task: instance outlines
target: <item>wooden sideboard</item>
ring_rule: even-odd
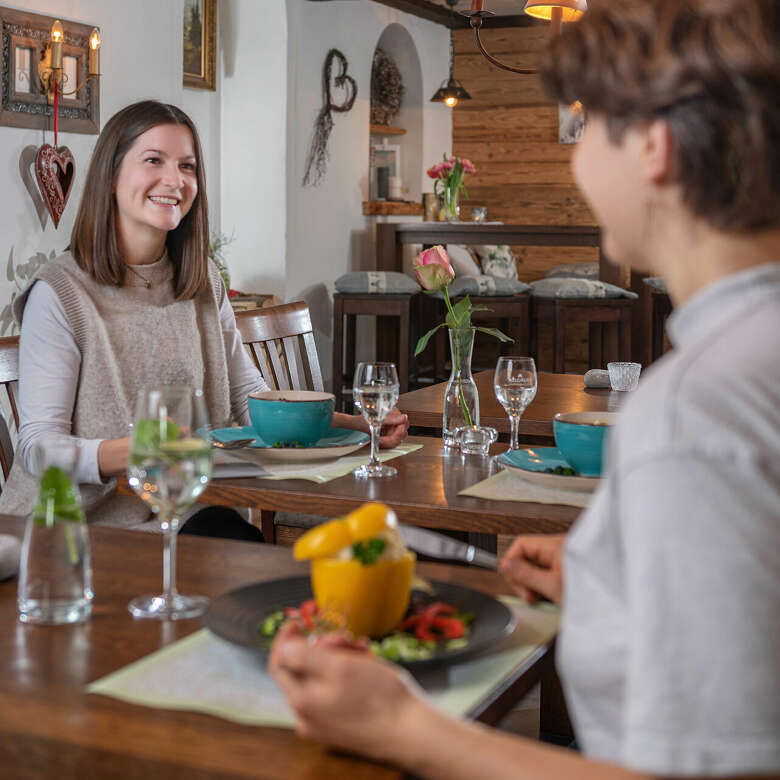
[[[415,223],[381,223],[376,225],[376,271],[403,271],[403,244],[421,244],[427,246],[438,244],[494,244],[568,247],[573,246],[596,247],[599,251],[599,279],[637,292],[640,298],[633,307],[635,314],[632,320],[632,347],[633,359],[644,364],[650,362],[650,296],[646,286],[640,282],[644,275],[632,274],[630,267],[613,264],[601,249],[601,229],[596,226],[482,224],[467,222],[421,222]],[[397,337],[391,328],[391,324],[382,322],[377,334],[378,353],[389,359],[395,354]]]
[[[421,244],[425,245],[446,244],[492,244],[550,246],[584,246],[601,248],[601,230],[595,226],[555,226],[491,224],[483,224],[467,222],[423,222],[419,223],[382,223],[377,225],[376,242],[376,271],[402,271],[402,248],[404,244]],[[600,256],[600,271],[604,271],[604,258]]]

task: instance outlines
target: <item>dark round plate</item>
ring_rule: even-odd
[[[297,606],[312,596],[309,577],[303,576],[258,583],[227,592],[213,601],[203,619],[205,626],[220,637],[237,644],[266,651],[259,629],[264,618],[277,609],[286,606]],[[437,581],[430,581],[436,592],[433,599],[451,604],[460,612],[475,614],[467,644],[463,647],[455,650],[440,649],[429,659],[400,663],[411,670],[455,662],[494,645],[514,630],[515,619],[510,609],[496,599],[482,592],[458,585]]]

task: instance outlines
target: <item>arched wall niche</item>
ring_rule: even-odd
[[[416,46],[410,34],[404,26],[398,23],[391,23],[382,31],[375,48],[381,48],[394,60],[401,74],[405,90],[399,113],[393,121],[394,126],[403,127],[407,131],[405,135],[388,137],[388,143],[401,145],[401,175],[404,200],[420,200],[422,193],[422,181],[421,172],[423,168],[422,150],[423,146],[423,87],[422,70]],[[372,135],[371,144],[382,144],[382,137]]]

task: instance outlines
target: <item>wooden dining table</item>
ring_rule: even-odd
[[[616,410],[624,394],[614,392],[608,389],[585,389],[583,375],[567,374],[539,373],[537,394],[520,419],[519,433],[521,437],[539,437],[553,439],[553,416],[560,412],[590,411],[603,412]],[[423,428],[440,429],[442,424],[442,413],[446,384],[443,382],[403,394],[399,397],[398,408],[408,416],[410,425]],[[479,394],[480,424],[495,428],[501,433],[509,433],[510,427],[507,414],[496,398],[493,384],[494,372],[489,370],[476,373],[474,378]]]
[[[160,592],[161,538],[155,534],[92,526],[90,532],[95,600],[91,619],[83,624],[59,627],[24,625],[17,620],[16,578],[0,583],[0,777],[43,779],[123,778],[204,780],[208,778],[376,778],[401,778],[401,771],[328,749],[297,737],[292,730],[243,725],[208,715],[188,711],[151,708],[85,692],[86,685],[201,628],[200,620],[169,622],[133,619],[127,611],[128,600],[142,593]],[[212,597],[245,584],[305,573],[305,565],[293,562],[288,549],[268,545],[190,537],[179,538],[179,586],[183,592],[198,592]],[[540,644],[529,658],[517,664],[508,677],[477,704],[469,715],[487,723],[496,723],[541,677],[543,686],[542,718],[545,714],[545,688],[553,677],[550,644]],[[496,573],[437,564],[419,564],[422,576],[475,587],[494,595],[506,592],[506,585]],[[0,515],[0,533],[22,536],[24,520]]]
[[[383,479],[359,479],[350,474],[322,484],[300,479],[273,480],[258,478],[213,479],[199,499],[200,503],[247,507],[260,510],[262,530],[268,541],[273,537],[273,511],[284,511],[333,517],[345,514],[367,501],[381,501],[390,506],[402,522],[432,528],[468,532],[481,535],[566,532],[582,510],[573,506],[495,500],[459,495],[460,491],[496,474],[501,468],[494,458],[461,454],[445,447],[440,437],[413,436],[406,439],[409,443],[422,445],[421,449],[389,461],[397,470],[397,476]],[[507,449],[507,444],[495,444],[491,450],[493,456]],[[120,485],[120,492],[131,493],[126,484]]]

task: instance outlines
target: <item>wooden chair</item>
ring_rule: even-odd
[[[396,362],[401,394],[408,391],[412,364],[411,351],[411,335],[419,294],[345,293],[336,292],[333,297],[333,390],[336,400],[336,411],[344,411],[345,387],[350,395],[356,363],[356,333],[358,316],[371,316],[376,318],[377,328],[377,359]]]
[[[299,389],[324,390],[323,383],[308,306],[303,300],[276,306],[236,313],[236,322],[243,342],[248,348],[257,367],[270,387],[279,390]],[[303,378],[299,370],[299,361],[303,371]]]
[[[658,359],[664,354],[665,346],[665,327],[667,318],[671,314],[673,307],[670,299],[667,293],[656,290],[651,290],[652,308],[651,357],[651,363]]]
[[[578,298],[551,298],[531,297],[530,351],[539,366],[538,343],[538,331],[540,322],[552,324],[553,336],[553,373],[565,373],[566,328],[568,323],[574,321],[586,321],[589,325],[589,368],[604,369],[609,360],[631,361],[631,316],[634,300],[626,298],[583,299]],[[606,323],[617,327],[617,339],[609,338],[603,327]]]
[[[472,322],[482,325],[495,325],[512,339],[512,342],[499,343],[499,351],[501,355],[527,355],[529,347],[529,337],[530,297],[528,293],[520,293],[512,296],[485,296],[469,295],[472,304],[485,305],[490,311],[477,311],[472,314]],[[434,347],[434,381],[446,380],[448,376],[445,370],[445,363],[449,353],[446,328],[442,328],[436,333]],[[444,321],[446,310],[444,302],[435,298],[428,298],[437,304],[438,322]],[[494,367],[495,362],[490,366],[479,366],[476,359],[471,368],[476,371]],[[461,300],[462,296],[452,300],[453,305]]]
[[[13,418],[15,428],[18,432],[19,418],[17,399],[19,372],[18,364],[19,336],[0,338],[0,386],[4,389],[7,403]],[[13,444],[8,426],[4,417],[0,414],[0,464],[4,481],[8,477],[13,461],[14,455]]]
[[[269,386],[277,390],[306,389],[320,391],[324,389],[308,306],[302,301],[236,313],[236,322],[244,344],[249,351],[258,369]],[[263,510],[259,513],[261,530],[267,542],[276,543],[275,511]],[[299,362],[303,372],[299,371]]]

